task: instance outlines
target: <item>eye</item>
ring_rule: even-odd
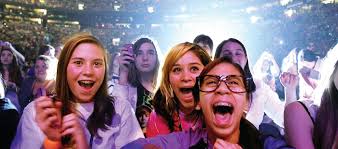
[[[196,72],[200,70],[197,66],[192,66],[191,69],[192,72]]]
[[[179,73],[182,69],[178,67],[174,67],[172,70],[172,72],[177,73]]]
[[[102,66],[104,64],[101,62],[94,62],[94,65],[97,66]]]
[[[76,65],[81,65],[82,63],[82,61],[74,61],[73,63]]]
[[[238,52],[234,54],[237,56],[242,56],[244,54],[240,52]]]
[[[223,56],[231,56],[231,52],[227,50],[223,52]]]
[[[150,55],[154,55],[156,53],[154,52],[156,51],[152,50],[148,52]]]
[[[137,50],[136,55],[137,56],[142,55],[144,53],[140,50]]]
[[[216,85],[217,83],[217,81],[216,80],[208,79],[210,80],[206,80],[205,83],[207,85]]]

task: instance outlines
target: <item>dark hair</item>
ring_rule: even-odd
[[[222,41],[217,47],[215,54],[215,58],[220,58],[222,50],[223,47],[226,43],[231,42],[237,43],[242,47],[246,57],[247,57],[247,52],[245,46],[238,40],[234,38],[229,38],[229,39]],[[247,62],[243,69],[245,73],[245,76],[248,80],[248,90],[249,88],[248,92],[254,92],[256,90],[256,86],[253,80],[252,73],[251,75],[248,59]]]
[[[153,103],[156,114],[160,115],[164,119],[165,119],[169,128],[170,132],[174,132],[175,125],[174,116],[179,113],[177,113],[179,107],[178,103],[179,101],[174,93],[169,81],[169,74],[172,68],[177,61],[185,54],[190,51],[196,55],[204,66],[208,64],[211,60],[209,54],[203,49],[199,46],[195,44],[187,42],[184,43],[181,43],[175,46],[171,49],[167,55],[162,68],[162,76],[160,85],[153,98]]]
[[[193,89],[193,93],[195,106],[196,105],[197,105],[200,99],[199,96],[199,86],[200,78],[204,76],[209,72],[216,66],[222,63],[227,63],[233,65],[240,73],[243,77],[245,73],[239,64],[233,62],[231,58],[227,57],[220,57],[222,58],[218,58],[211,62],[207,65],[204,68],[200,74],[200,75],[201,76],[197,77],[195,85]],[[248,82],[246,78],[244,76],[244,83],[246,90],[248,90]],[[251,102],[251,98],[248,98],[249,102],[250,104]],[[247,92],[247,97],[249,97],[249,93]]]
[[[45,52],[48,51],[54,50],[55,52],[55,48],[53,46],[46,44],[48,45],[44,45],[40,46],[38,53],[38,55],[44,55]]]
[[[330,77],[330,82],[329,86],[330,87],[325,90],[324,91],[321,99],[321,103],[317,113],[313,131],[314,137],[313,137],[315,148],[321,149],[334,148],[338,146],[337,141],[338,133],[337,135],[338,129],[338,90],[334,83],[335,75],[337,75],[338,67],[338,60],[335,65],[335,69]],[[336,145],[335,147],[332,145]]]
[[[66,115],[75,111],[75,105],[76,101],[72,97],[72,93],[69,86],[67,79],[67,67],[71,57],[73,53],[78,46],[83,43],[89,43],[94,44],[104,51],[105,55],[104,60],[105,69],[107,67],[107,53],[103,46],[98,39],[91,35],[87,33],[80,33],[73,36],[67,40],[62,51],[61,50],[60,58],[58,64],[57,70],[56,85],[56,92],[57,96],[62,102],[62,115]],[[105,71],[105,75],[102,83],[100,87],[93,98],[94,100],[94,109],[92,113],[87,120],[87,127],[89,131],[92,135],[100,137],[97,133],[98,129],[107,130],[107,126],[111,125],[113,116],[115,112],[114,103],[114,98],[108,95],[107,86],[107,68]]]
[[[316,61],[319,57],[319,54],[316,54],[315,52],[308,50],[303,50],[304,56],[304,60],[310,62]]]
[[[15,49],[11,49],[14,47],[8,46],[5,46],[1,47],[0,56],[2,53],[2,52],[6,50],[12,53],[13,54],[13,58],[12,62],[8,68],[9,74],[9,79],[10,81],[15,83],[17,87],[20,87],[23,77],[23,72],[22,72],[20,67],[18,61],[17,55],[12,51]],[[4,71],[3,64],[0,61],[0,71],[3,75]]]
[[[153,86],[156,86],[157,76],[159,68],[160,63],[159,62],[158,53],[157,48],[153,41],[149,38],[146,38],[145,37],[138,39],[133,45],[133,51],[134,53],[138,51],[141,46],[141,45],[145,43],[149,43],[153,45],[155,48],[156,56],[157,58],[154,70],[153,69],[154,76],[152,80],[153,82]],[[128,81],[132,86],[136,87],[140,85],[140,73],[137,69],[135,63],[131,63],[130,67],[129,68],[128,77]]]
[[[203,34],[196,36],[194,40],[193,39],[193,43],[198,44],[196,43],[201,43],[209,45],[209,46],[212,51],[213,47],[213,43],[212,39],[208,36]]]

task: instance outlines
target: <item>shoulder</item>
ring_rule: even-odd
[[[127,110],[128,111],[132,110],[132,108],[129,102],[125,100],[123,100],[119,98],[114,97],[113,103],[115,111],[117,112],[115,113],[123,113]]]
[[[254,125],[247,120],[243,118],[240,123],[240,141],[239,139],[240,145],[244,148],[262,148],[262,143],[259,138],[260,137],[260,133],[259,132]]]

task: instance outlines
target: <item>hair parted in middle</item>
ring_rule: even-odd
[[[67,68],[71,57],[75,50],[79,45],[83,43],[87,43],[94,44],[104,51],[104,59],[105,73],[103,81],[101,85],[93,98],[94,108],[93,113],[89,117],[87,121],[87,127],[92,135],[97,135],[100,139],[100,137],[97,133],[98,129],[105,130],[107,129],[107,126],[111,124],[112,120],[115,110],[113,103],[115,98],[108,96],[107,85],[107,67],[108,69],[107,61],[107,51],[103,46],[98,39],[88,33],[78,33],[71,37],[67,40],[61,53],[57,68],[56,86],[56,90],[57,98],[61,99],[62,105],[62,115],[66,115],[70,113],[76,112],[75,109],[75,103],[78,102],[73,99],[73,94],[70,89],[67,79]]]
[[[204,66],[208,64],[211,60],[211,59],[208,53],[199,46],[196,44],[185,42],[186,43],[181,43],[175,46],[171,49],[167,55],[162,68],[162,74],[160,83],[159,88],[156,92],[153,99],[155,112],[164,118],[168,123],[168,124],[170,131],[174,131],[174,123],[173,116],[177,111],[179,106],[178,103],[179,102],[177,98],[174,93],[169,80],[169,75],[171,70],[177,61],[186,53],[190,51],[194,53],[200,60],[201,62]]]

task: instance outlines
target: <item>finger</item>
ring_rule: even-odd
[[[57,117],[59,116],[54,115],[53,116],[49,116],[45,121],[47,126],[51,127],[52,128],[61,128],[61,120]]]
[[[40,96],[42,97],[37,98],[35,103],[35,106],[37,113],[41,112],[43,109],[48,108],[52,108],[54,107],[53,103],[51,99],[45,96]]]
[[[54,108],[61,109],[62,105],[62,102],[58,99],[54,101],[54,105],[56,107]]]
[[[42,96],[46,96],[47,94],[47,92],[45,88],[40,88],[41,94]]]
[[[62,135],[63,136],[70,135],[74,136],[76,131],[77,132],[78,132],[75,128],[71,127],[66,128],[68,129],[62,130],[61,136]]]
[[[75,127],[79,127],[78,118],[75,114],[69,114],[63,117],[62,126],[62,131],[63,131],[67,129]]]
[[[42,123],[47,119],[49,118],[47,117],[54,116],[58,116],[57,111],[55,108],[47,108],[45,109],[40,112],[36,114],[36,121],[38,122],[42,122]]]

